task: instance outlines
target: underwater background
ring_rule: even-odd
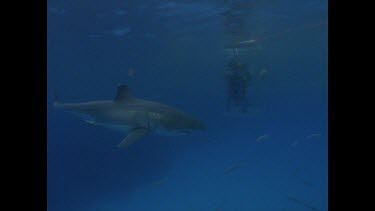
[[[328,210],[328,145],[327,141],[328,101],[328,0],[117,0],[48,0],[47,21],[47,80],[48,87],[47,92],[47,206],[49,211],[259,211],[281,211]],[[100,127],[89,127],[82,119],[52,107],[54,96],[63,102],[80,102],[115,98],[117,84],[127,84],[136,97],[163,103],[179,108],[202,122],[207,129],[184,136],[163,136],[152,133],[127,149],[120,149],[116,147],[127,134]],[[252,48],[237,48],[240,60],[247,65],[254,76],[247,95],[251,105],[247,114],[226,111],[227,86],[224,74],[227,63],[233,56],[233,51],[225,46],[244,40],[256,40]]]

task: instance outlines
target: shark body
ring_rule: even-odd
[[[186,114],[182,111],[170,106],[161,103],[135,98],[129,89],[126,85],[120,85],[117,89],[116,97],[112,100],[96,101],[77,103],[64,103],[54,102],[54,107],[77,113],[87,115],[94,119],[93,121],[86,120],[86,122],[93,126],[98,125],[122,131],[126,131],[128,133],[124,140],[117,146],[121,147],[127,147],[134,143],[149,133],[154,132],[161,134],[168,134],[177,135],[188,134],[196,130],[202,130],[205,128],[202,123]]]

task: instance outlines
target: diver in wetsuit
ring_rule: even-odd
[[[247,89],[250,85],[251,76],[245,65],[241,63],[238,59],[234,58],[228,64],[227,70],[225,75],[228,83],[228,89],[227,108],[227,112],[231,111],[232,105],[233,103],[236,107],[240,108],[241,112],[247,112],[249,104],[247,97]]]

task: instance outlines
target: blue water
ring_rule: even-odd
[[[48,211],[57,211],[279,211],[327,210],[327,103],[327,18],[327,0],[239,0],[235,1],[213,0],[80,0],[49,0],[48,5],[48,178]],[[117,84],[127,84],[137,97],[164,103],[181,109],[203,122],[208,129],[185,136],[172,137],[151,134],[127,149],[116,149],[117,145],[127,134],[98,127],[90,127],[78,117],[51,107],[54,94],[63,102],[78,102],[114,98]],[[260,46],[258,50],[238,50],[240,60],[247,64],[255,76],[248,94],[251,106],[247,115],[226,112],[226,82],[224,78],[225,66],[232,56],[232,51],[224,50],[225,43],[234,38],[226,33],[227,27],[223,22],[223,12],[231,8],[240,14],[240,20],[245,23],[239,32],[248,39],[255,39]],[[260,77],[260,70],[267,70],[265,77]]]

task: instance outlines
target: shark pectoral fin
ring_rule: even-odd
[[[146,135],[147,135],[150,130],[146,128],[140,127],[142,128],[135,128],[129,131],[128,135],[125,138],[118,146],[120,148],[126,148],[128,147]]]

